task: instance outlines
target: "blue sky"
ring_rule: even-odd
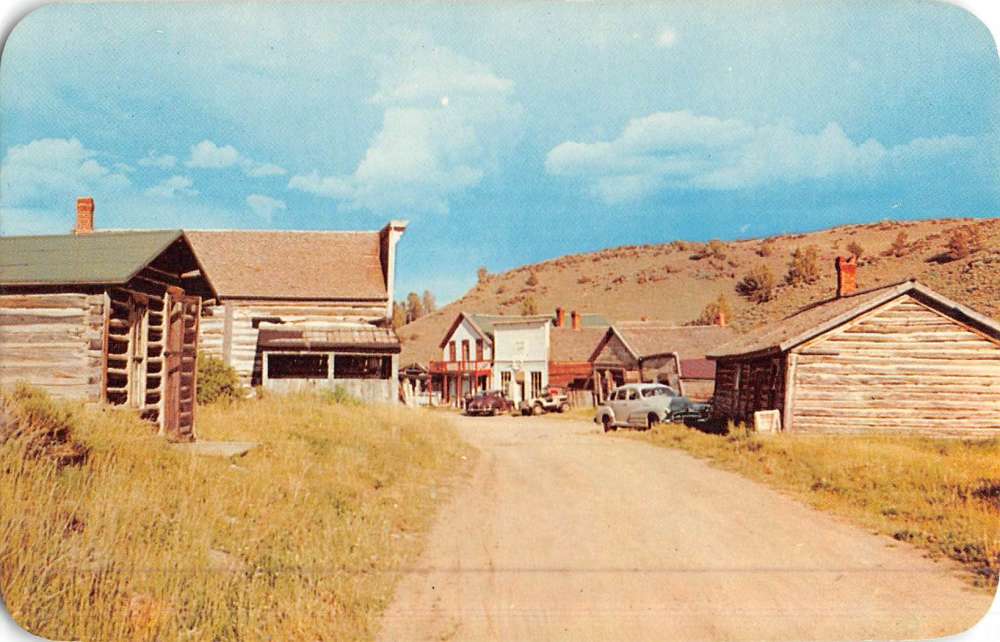
[[[997,216],[1000,211],[1000,69],[992,36],[976,18],[953,6],[925,2],[837,3],[749,2],[730,7],[709,1],[634,5],[569,3],[262,5],[48,5],[30,14],[13,30],[0,60],[0,233],[62,233],[72,228],[75,196],[94,195],[99,228],[379,229],[390,217],[412,221],[401,245],[397,297],[428,287],[446,302],[474,283],[477,266],[497,271],[564,254],[623,244],[747,237],[893,218]]]

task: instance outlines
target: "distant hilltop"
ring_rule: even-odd
[[[822,231],[749,240],[698,242],[676,241],[663,244],[615,247],[595,252],[569,255],[487,276],[458,300],[399,329],[403,347],[400,364],[421,363],[440,356],[438,344],[458,311],[519,315],[527,301],[540,312],[552,312],[557,307],[601,314],[613,320],[661,320],[683,325],[697,319],[708,305],[723,296],[731,308],[730,322],[738,331],[781,318],[810,303],[828,297],[836,289],[835,257],[859,253],[858,286],[866,289],[914,277],[939,292],[993,318],[1000,317],[1000,218],[882,222],[838,227]],[[737,289],[746,275],[765,268],[775,279],[771,300],[759,304]],[[786,280],[794,251],[815,246],[816,275],[793,283]]]

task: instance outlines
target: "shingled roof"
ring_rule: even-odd
[[[676,352],[682,360],[704,358],[707,353],[736,337],[735,331],[729,327],[714,325],[690,326],[679,326],[657,322],[643,321],[622,321],[614,324],[613,328],[633,354],[638,359],[661,354]]]
[[[258,340],[260,347],[268,349],[314,350],[366,350],[396,353],[400,352],[400,342],[393,329],[366,324],[358,324],[334,326],[319,328],[303,328],[270,323],[262,323]]]
[[[766,325],[734,340],[710,352],[707,356],[712,359],[740,357],[786,351],[902,295],[909,294],[945,310],[951,315],[969,323],[993,336],[1000,338],[1000,324],[993,320],[949,299],[914,280],[863,291],[850,295],[821,301],[802,309],[779,322]]]
[[[220,297],[281,299],[376,300],[383,301],[388,298],[385,275],[383,271],[379,232],[335,232],[319,231],[299,232],[277,231],[190,231],[186,234]]]
[[[0,237],[0,284],[9,286],[86,284],[117,285],[125,283],[177,241],[186,242],[180,230],[144,231],[112,232],[97,234]]]
[[[550,349],[549,360],[553,362],[587,362],[607,331],[607,327],[592,326],[574,330],[570,327],[550,328]]]

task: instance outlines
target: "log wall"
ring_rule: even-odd
[[[257,348],[259,329],[253,327],[255,319],[269,320],[277,318],[294,327],[315,328],[339,322],[348,323],[366,322],[376,323],[385,321],[385,306],[379,302],[359,301],[330,302],[320,301],[274,301],[229,299],[220,305],[204,306],[202,316],[199,349],[218,357],[235,369],[242,383],[247,386],[261,385],[262,369],[261,356]]]
[[[102,399],[103,342],[105,315],[105,294],[61,293],[44,294],[18,294],[0,295],[0,385],[6,386],[23,381],[45,390],[55,397],[97,402]]]
[[[713,406],[713,412],[717,417],[743,421],[751,420],[753,413],[758,410],[776,410],[783,411],[784,407],[786,361],[784,355],[775,355],[743,360],[726,360],[717,362]]]
[[[802,432],[916,432],[947,435],[1000,434],[1000,343],[911,297],[907,296],[791,351],[795,359],[790,429]]]

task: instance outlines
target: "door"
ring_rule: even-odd
[[[142,295],[133,294],[130,298],[128,311],[129,317],[129,355],[127,380],[128,384],[127,400],[130,406],[140,408],[146,404],[147,372],[148,312],[148,299]]]
[[[164,354],[164,432],[171,441],[190,441],[194,439],[194,421],[196,402],[196,363],[201,297],[185,295],[181,288],[168,288],[166,304],[166,340]]]

